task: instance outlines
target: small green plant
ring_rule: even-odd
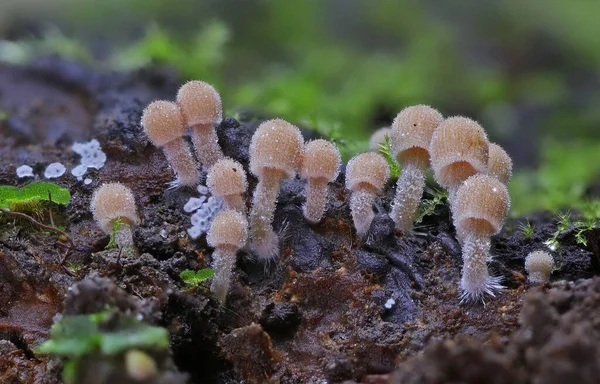
[[[390,170],[390,179],[394,180],[398,178],[400,173],[400,166],[395,160],[391,150],[391,142],[389,136],[385,134],[385,142],[380,145],[379,153],[383,155],[388,163]]]
[[[518,228],[521,233],[522,233],[523,237],[525,240],[529,240],[533,235],[534,234],[534,230],[533,226],[529,220],[526,220],[526,223],[520,223]]]
[[[590,202],[585,205],[581,212],[581,218],[577,220],[573,220],[570,210],[564,213],[557,213],[557,229],[550,238],[544,243],[552,249],[556,249],[559,245],[558,237],[567,230],[573,229],[576,243],[585,247],[587,246],[587,238],[586,233],[591,230],[600,227],[600,221],[597,219],[598,215],[598,202]]]
[[[62,376],[67,383],[73,383],[76,377],[81,362],[84,356],[93,354],[108,357],[114,356],[129,349],[144,349],[163,350],[169,347],[168,331],[163,328],[149,325],[130,315],[125,316],[119,313],[114,309],[107,309],[106,311],[85,315],[65,316],[55,322],[50,331],[50,339],[44,342],[38,347],[36,352],[42,354],[51,354],[67,358]]]
[[[421,223],[425,217],[433,214],[438,207],[444,204],[448,197],[448,192],[444,189],[433,189],[432,191],[433,197],[430,199],[426,199],[422,200],[419,208],[416,215],[415,220],[417,224]]]
[[[53,183],[41,182],[29,184],[20,189],[13,186],[0,186],[0,208],[6,208],[15,211],[31,210],[37,206],[43,201],[51,201],[57,204],[65,205],[69,203],[71,196],[69,190]]]
[[[179,276],[188,287],[196,287],[200,285],[204,281],[208,280],[214,276],[214,270],[210,268],[206,268],[197,271],[189,270],[185,270],[181,272]]]
[[[106,247],[107,250],[112,249],[117,247],[116,238],[118,231],[122,228],[123,224],[122,220],[119,216],[118,218],[114,220],[112,228],[110,234],[110,240]]]

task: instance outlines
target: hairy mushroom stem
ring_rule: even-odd
[[[490,236],[485,234],[470,233],[464,237],[463,241],[462,250],[463,266],[460,285],[461,291],[461,302],[476,301],[484,298],[486,294],[494,296],[497,291],[504,287],[500,284],[502,277],[494,277],[489,275],[487,264],[489,258],[490,242]]]
[[[115,234],[115,238],[114,240],[117,246],[121,249],[127,254],[131,256],[138,256],[139,252],[137,248],[134,243],[133,239],[132,226],[128,223],[122,222],[119,226]]]
[[[356,231],[360,236],[364,236],[368,231],[374,217],[373,206],[376,195],[376,191],[373,191],[373,188],[366,185],[361,185],[352,191],[350,202],[350,209],[352,213],[352,216]]]
[[[325,178],[309,178],[306,187],[306,202],[303,208],[303,212],[306,219],[311,223],[318,223],[323,217],[325,210],[328,193],[328,180]]]
[[[252,209],[250,213],[250,238],[254,249],[258,251],[259,255],[264,255],[268,258],[276,258],[279,247],[279,243],[278,238],[272,228],[271,223],[272,223],[281,181],[285,176],[281,171],[270,169],[264,169],[262,173],[253,196],[252,205]]]
[[[213,268],[215,272],[212,281],[210,289],[212,291],[219,302],[224,303],[229,289],[232,275],[232,271],[236,262],[236,256],[238,249],[234,246],[222,246],[215,249],[212,255],[214,260],[213,263]]]
[[[205,168],[207,169],[215,164],[220,159],[224,157],[223,153],[218,143],[218,137],[211,123],[205,124],[197,124],[191,127],[191,134],[197,157]]]
[[[413,214],[417,211],[425,186],[425,167],[418,162],[406,162],[399,177],[397,183],[396,194],[390,216],[396,224],[396,227],[404,232],[408,232],[412,231],[413,219]]]
[[[188,146],[183,137],[164,144],[163,151],[169,163],[173,168],[177,175],[177,180],[175,181],[175,185],[182,185],[193,186],[198,184],[198,173],[197,166],[192,156]]]

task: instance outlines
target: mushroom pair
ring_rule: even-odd
[[[162,100],[152,102],[144,110],[141,121],[146,134],[156,147],[162,147],[169,163],[177,175],[174,185],[196,186],[199,180],[198,167],[184,138],[186,131],[186,125],[190,127],[197,158],[207,169],[224,156],[219,146],[214,125],[220,123],[222,119],[222,105],[219,93],[210,85],[201,81],[190,81],[182,86],[178,91],[176,103]]]

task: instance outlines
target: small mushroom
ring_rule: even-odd
[[[307,183],[305,192],[306,196],[306,202],[303,208],[304,216],[309,223],[318,223],[322,218],[324,214],[328,191],[328,183],[334,181],[338,175],[341,162],[341,158],[338,148],[332,143],[322,139],[317,139],[306,144],[300,172],[302,178],[307,179]]]
[[[346,170],[346,188],[351,191],[350,206],[352,216],[356,231],[359,236],[364,236],[368,231],[374,217],[373,206],[375,198],[381,191],[389,178],[390,171],[386,160],[379,154],[372,152],[367,152],[355,156],[348,162]]]
[[[205,169],[209,168],[222,158],[223,154],[218,143],[218,138],[214,126],[218,124],[222,121],[222,105],[220,96],[213,86],[203,81],[194,80],[186,83],[179,90],[177,96],[177,103],[179,106],[187,124],[191,128],[192,139],[196,152],[198,158]]]
[[[215,248],[213,255],[213,264],[214,274],[210,288],[219,302],[224,305],[231,281],[232,271],[236,261],[236,255],[239,250],[244,247],[248,236],[248,224],[245,215],[238,211],[229,209],[219,212],[214,218],[207,236],[207,241],[210,246]]]
[[[525,269],[528,274],[528,281],[533,284],[545,284],[549,282],[551,274],[555,265],[553,257],[547,252],[543,251],[533,251],[526,256],[525,263]]]
[[[225,208],[229,208],[237,210],[246,214],[246,206],[244,197],[247,187],[247,180],[246,173],[242,165],[238,162],[230,158],[222,158],[215,163],[209,170],[206,182],[207,186],[213,195],[220,197],[224,200]]]
[[[185,134],[185,127],[183,119],[179,109],[175,103],[167,101],[159,100],[151,103],[145,108],[142,116],[141,123],[147,136],[156,147],[162,147],[169,163],[177,175],[176,185],[194,186],[198,184],[199,178],[197,165],[186,142],[183,137]]]

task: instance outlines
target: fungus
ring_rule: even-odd
[[[390,173],[388,165],[385,159],[379,154],[372,152],[367,152],[355,156],[348,162],[346,170],[346,188],[351,190],[350,207],[353,220],[357,232],[361,237],[366,234],[370,226],[374,216],[373,207],[374,200],[377,194],[379,194],[387,181]]]
[[[127,187],[120,183],[106,183],[97,189],[93,194],[90,206],[94,218],[97,223],[104,232],[110,234],[116,231],[114,240],[119,247],[129,252],[137,253],[132,237],[131,226],[139,224],[140,220],[136,212],[135,199],[131,190]],[[119,220],[118,224],[115,222]]]
[[[425,185],[425,172],[429,165],[429,147],[434,131],[442,121],[443,117],[437,110],[425,105],[418,105],[405,108],[397,116],[392,125],[391,134],[391,149],[397,161],[403,166],[401,174],[397,182],[397,188],[392,208],[391,215],[397,229],[407,232],[412,231],[412,219],[419,205]]]
[[[156,361],[149,355],[141,350],[133,349],[125,352],[125,365],[128,375],[135,380],[140,382],[148,380],[157,374],[158,371]]]
[[[510,197],[506,186],[495,178],[487,175],[479,174],[467,179],[458,190],[455,205],[455,224],[463,235],[463,245],[462,249],[463,267],[460,285],[461,295],[461,301],[480,300],[486,293],[494,296],[495,291],[502,288],[499,277],[490,277],[486,263],[489,257],[490,238],[500,231],[510,206]]]
[[[197,157],[205,168],[208,169],[224,156],[218,143],[218,138],[214,126],[222,121],[222,105],[220,96],[213,86],[205,82],[196,80],[194,81],[189,81],[180,88],[177,95],[177,102],[188,125],[191,129],[192,139],[196,152]]]
[[[500,146],[494,143],[489,143],[488,175],[495,177],[503,183],[507,185],[510,180],[512,175],[512,161],[510,157],[504,149]]]
[[[316,223],[320,221],[324,214],[328,190],[328,183],[334,181],[338,176],[341,163],[341,158],[340,153],[336,146],[332,143],[323,139],[319,139],[310,142],[305,146],[300,173],[302,178],[307,179],[307,183],[305,192],[306,196],[306,202],[303,208],[304,217],[311,223]]]
[[[458,188],[467,178],[476,174],[487,172],[489,143],[484,130],[477,122],[465,117],[458,116],[445,119],[434,132],[430,144],[429,151],[432,166],[436,180],[440,185],[448,189],[450,202],[452,206]]]
[[[141,122],[145,132],[148,137],[156,147],[162,147],[165,155],[169,163],[177,175],[177,179],[173,185],[178,185],[193,186],[198,184],[199,178],[197,165],[183,136],[185,135],[185,127],[183,118],[176,104],[168,101],[159,100],[151,103],[146,107],[143,113]]]
[[[244,197],[247,187],[247,180],[245,171],[243,167],[240,163],[229,158],[224,158],[217,161],[210,169],[208,173],[206,183],[212,194],[223,199],[225,207],[237,210],[244,213],[246,212],[246,206]]]
[[[250,214],[250,236],[252,248],[262,259],[269,259],[277,256],[279,249],[279,240],[271,226],[273,220],[275,207],[281,180],[295,176],[300,165],[302,157],[303,139],[299,129],[293,125],[281,119],[274,119],[263,122],[257,129],[252,138],[250,146],[250,171],[260,180],[253,194],[252,208]]]
[[[528,274],[528,281],[533,284],[545,284],[549,282],[551,274],[554,268],[554,261],[552,256],[548,253],[544,251],[535,251],[528,254],[525,260],[525,268]]]
[[[386,136],[390,137],[391,129],[388,127],[384,127],[375,131],[371,136],[369,142],[369,150],[372,151],[376,151],[380,150],[380,145],[385,144],[386,140],[385,139]]]
[[[213,268],[215,272],[211,285],[211,289],[220,303],[224,304],[230,286],[232,271],[236,261],[236,255],[239,250],[244,247],[248,236],[248,224],[245,215],[238,211],[229,209],[222,211],[214,218],[207,236],[207,241],[210,246],[215,248],[213,255]]]

